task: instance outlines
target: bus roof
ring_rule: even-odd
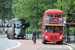
[[[61,13],[63,12],[61,10],[49,9],[44,12],[46,13],[58,13],[56,12]]]

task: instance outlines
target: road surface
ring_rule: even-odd
[[[9,41],[6,37],[6,35],[0,35],[0,50],[8,50],[10,48],[14,47],[18,45],[18,42],[10,40]]]
[[[34,44],[32,40],[28,40],[20,39],[12,39],[14,40],[8,39],[7,40],[6,35],[0,35],[0,50],[9,50],[7,49],[14,50],[75,50],[75,48],[73,48],[70,46],[63,44],[64,45],[57,44],[50,42],[52,43],[42,44],[42,40],[41,39],[37,39],[36,44]]]

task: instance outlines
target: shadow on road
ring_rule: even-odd
[[[43,45],[67,45],[63,43],[64,44],[58,44],[51,42],[49,42]]]

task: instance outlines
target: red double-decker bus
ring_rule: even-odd
[[[56,42],[58,44],[62,44],[63,42],[63,14],[61,10],[57,10],[49,9],[48,10],[47,9],[43,15],[42,26],[42,43],[46,44],[44,43],[48,42]]]

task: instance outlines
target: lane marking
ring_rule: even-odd
[[[71,50],[73,49],[70,46],[64,45],[63,47],[59,47],[59,46],[47,46],[47,45],[43,45],[39,48],[39,50],[42,50],[44,47],[47,47],[47,48],[58,48],[58,49],[62,49],[62,48],[67,49],[69,48]],[[68,48],[65,48],[68,47]],[[66,47],[65,46],[66,46]]]
[[[19,45],[6,49],[7,50],[13,49],[20,46],[22,44],[20,42],[16,41],[13,42],[17,42],[18,44]],[[13,40],[8,40],[6,37],[5,40],[9,41],[13,41]]]
[[[73,49],[69,46],[65,45],[66,46],[71,50]]]
[[[46,46],[42,45],[44,46],[41,46],[40,50],[41,50]]]

